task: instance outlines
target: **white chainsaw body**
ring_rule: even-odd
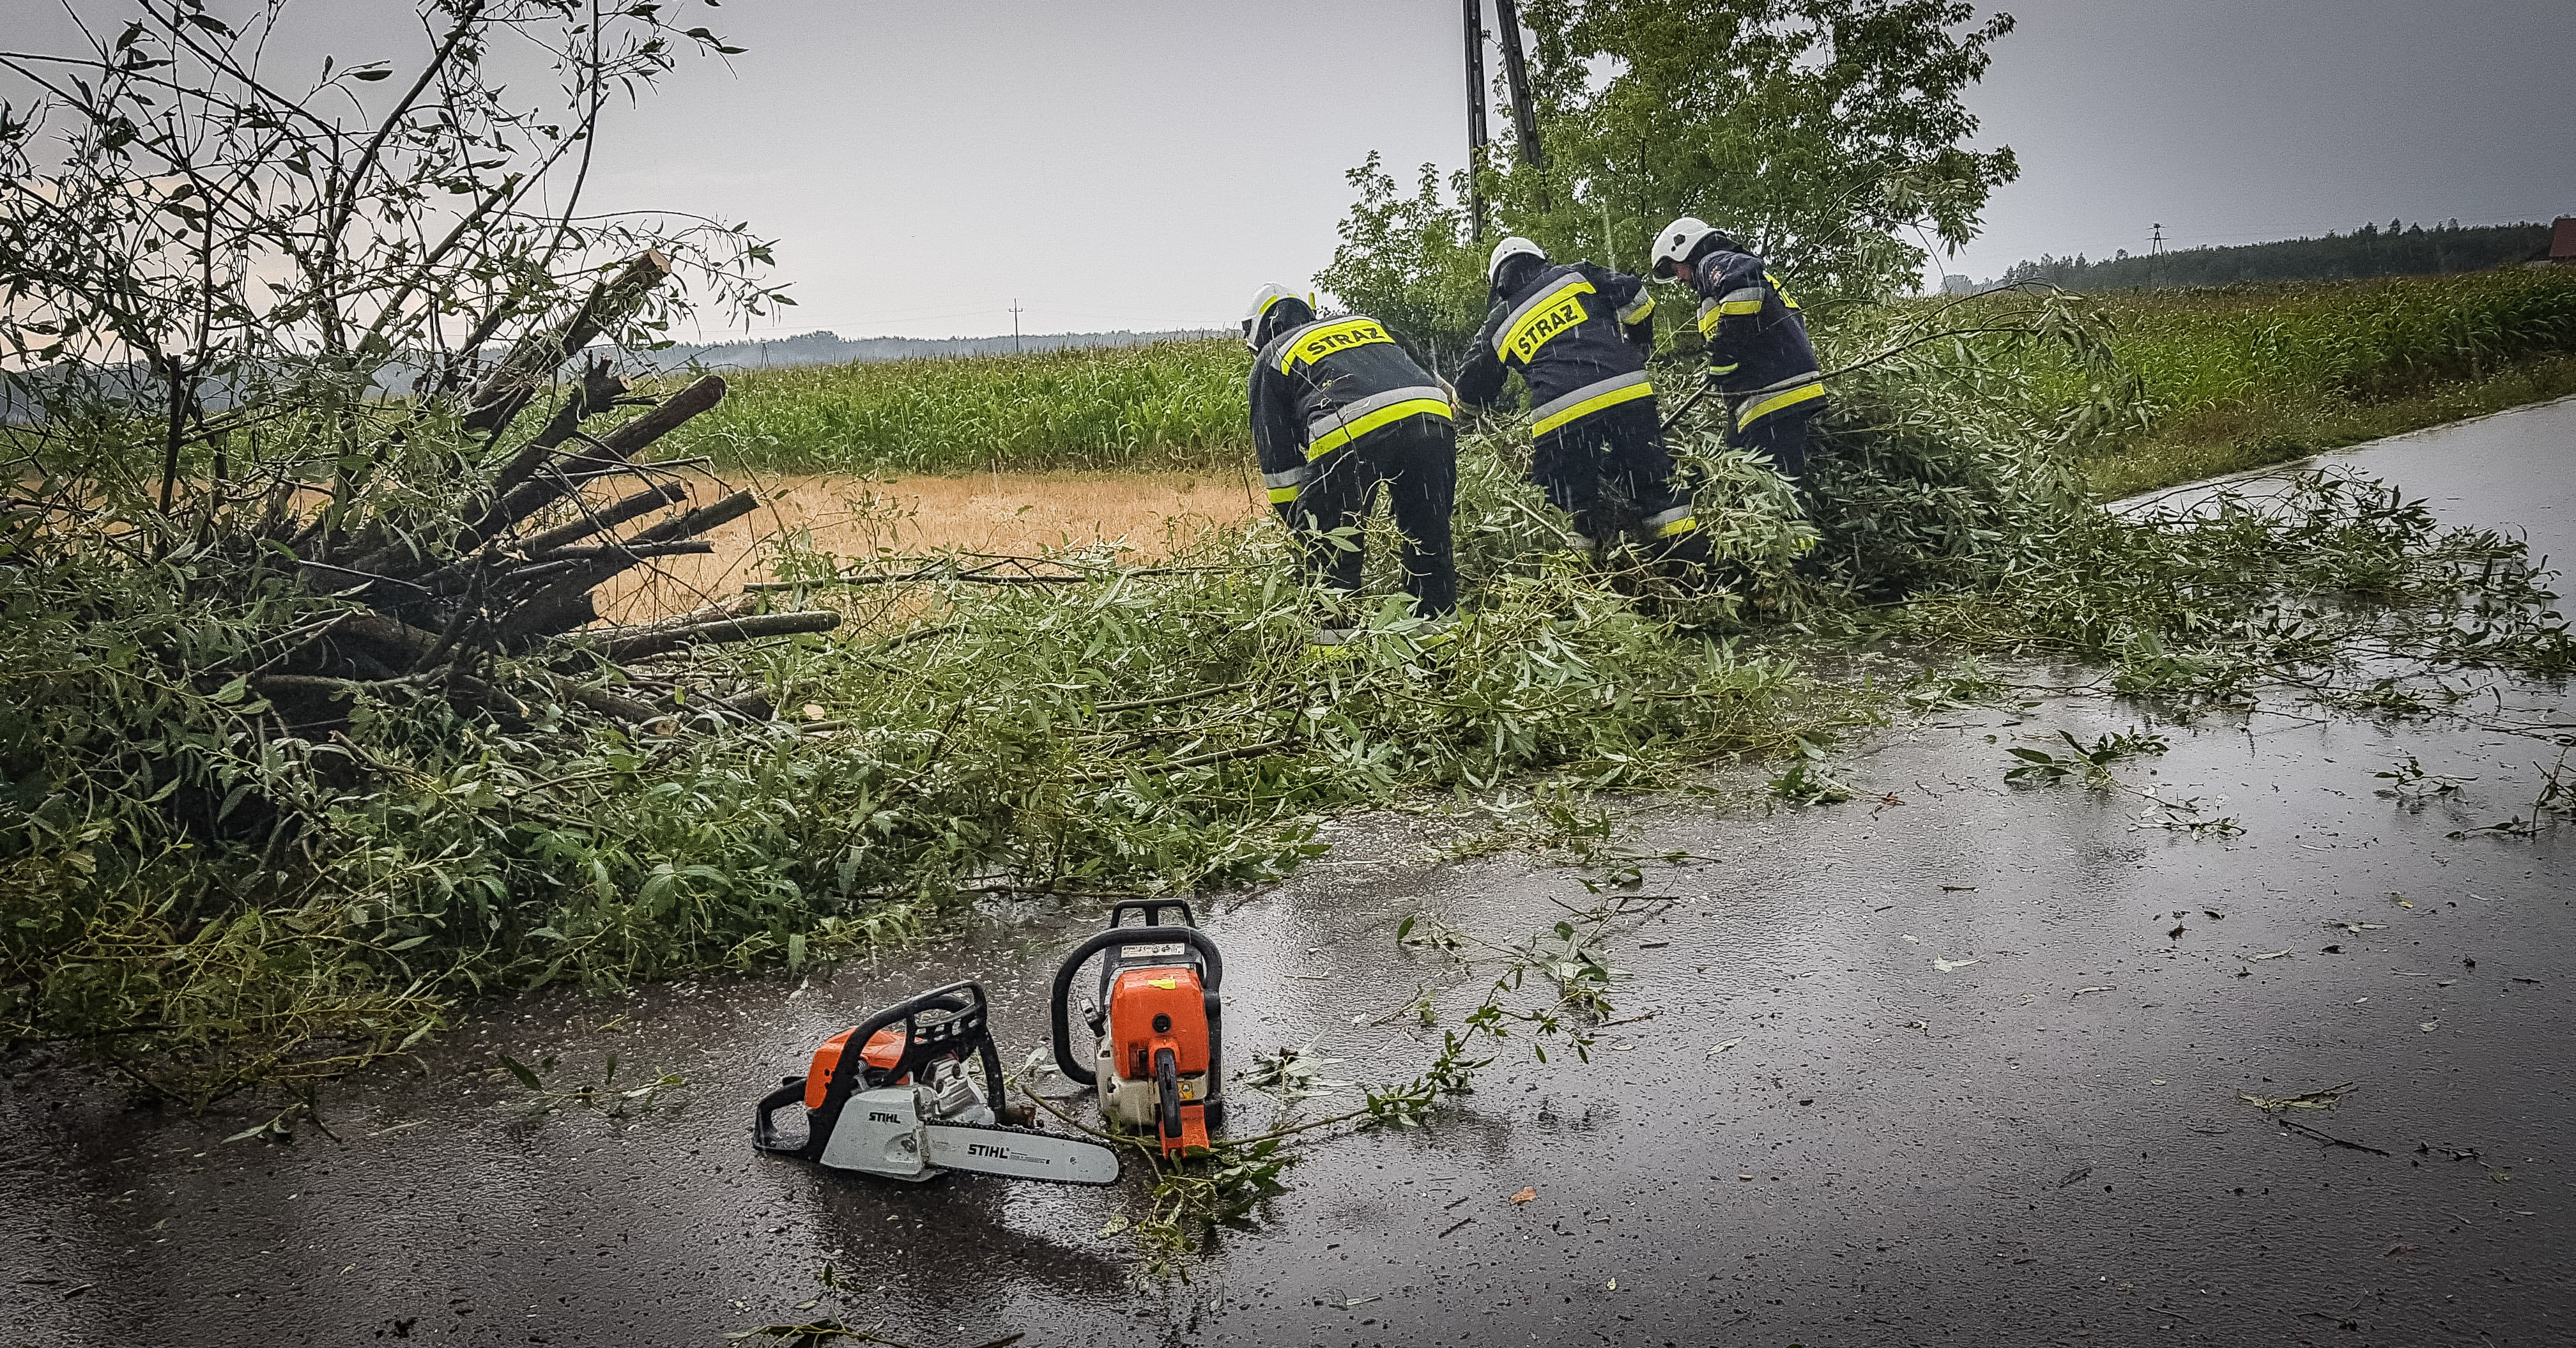
[[[949,1168],[1022,1178],[1098,1184],[1115,1182],[1121,1168],[1114,1152],[1084,1141],[995,1127],[995,1116],[962,1064],[949,1060],[933,1068],[929,1083],[876,1088],[851,1095],[818,1159],[824,1165],[910,1182],[925,1181]]]
[[[934,1123],[986,1127],[996,1120],[962,1063],[951,1060],[934,1067],[929,1083],[890,1086],[852,1094],[819,1158],[823,1165],[919,1182],[937,1173],[929,1130]]]

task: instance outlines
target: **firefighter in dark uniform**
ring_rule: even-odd
[[[1404,584],[1420,621],[1445,625],[1458,606],[1451,528],[1456,488],[1454,406],[1451,391],[1378,321],[1357,314],[1319,321],[1310,299],[1271,285],[1258,293],[1242,326],[1247,344],[1255,353],[1248,386],[1252,435],[1271,503],[1301,538],[1306,572],[1335,591],[1360,591],[1365,551],[1323,536],[1338,530],[1362,528],[1382,484],[1403,539]],[[1317,640],[1338,645],[1337,634],[1325,632]]]
[[[1682,217],[1659,233],[1653,255],[1655,275],[1690,285],[1699,294],[1698,329],[1708,339],[1706,379],[1729,404],[1729,444],[1767,456],[1774,470],[1796,485],[1805,477],[1807,422],[1826,406],[1825,389],[1800,312],[1759,258],[1746,253],[1735,240],[1696,218]]]
[[[1605,495],[1616,494],[1634,507],[1650,550],[1683,563],[1705,564],[1709,553],[1685,492],[1677,490],[1645,361],[1654,344],[1650,317],[1654,304],[1641,279],[1583,262],[1553,266],[1539,245],[1515,236],[1499,243],[1489,258],[1489,316],[1457,381],[1462,404],[1487,407],[1499,396],[1509,371],[1520,373],[1527,389],[1535,439],[1531,477],[1554,506],[1570,515],[1580,548],[1602,550],[1622,522]]]

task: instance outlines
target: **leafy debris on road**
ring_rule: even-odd
[[[2306,1109],[2313,1110],[2332,1109],[2338,1106],[2342,1099],[2357,1089],[2355,1083],[2348,1082],[2339,1085],[2289,1097],[2266,1097],[2240,1092],[2240,1099],[2266,1113],[2277,1114],[2286,1109]]]
[[[2240,1092],[2240,1099],[2268,1115],[2282,1128],[2330,1146],[2386,1157],[2392,1154],[2378,1148],[2332,1135],[2288,1116],[2288,1110],[2331,1110],[2358,1087],[2349,1082],[2335,1086],[2289,1097],[2266,1097]]]
[[[1252,1069],[1240,1077],[1248,1087],[1271,1094],[1284,1101],[1295,1101],[1329,1094],[1350,1086],[1351,1082],[1325,1079],[1321,1075],[1322,1070],[1343,1060],[1313,1056],[1313,1042],[1304,1045],[1284,1047],[1254,1056]]]

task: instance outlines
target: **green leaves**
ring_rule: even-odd
[[[501,1064],[518,1082],[531,1092],[540,1092],[545,1089],[543,1081],[534,1070],[503,1053],[500,1057]]]
[[[1832,303],[1874,300],[1911,288],[1927,255],[1909,240],[1920,230],[1954,247],[1974,237],[1988,195],[2019,172],[2011,149],[1966,149],[1976,125],[1963,100],[2014,21],[1947,0],[1532,0],[1520,12],[1538,39],[1533,61],[1545,170],[1497,152],[1478,167],[1479,187],[1494,215],[1485,244],[1501,232],[1528,235],[1561,259],[1583,257],[1632,273],[1645,272],[1652,233],[1678,214],[1698,215],[1746,240],[1804,293]],[[1481,322],[1485,310],[1484,246],[1471,241],[1464,174],[1445,185],[1428,165],[1407,197],[1373,155],[1347,176],[1360,195],[1341,225],[1342,244],[1317,281],[1347,303],[1454,354]],[[1658,325],[1670,334],[1689,330],[1687,306],[1670,306]]]
[[[1782,774],[1768,782],[1769,789],[1776,797],[1795,805],[1837,804],[1853,799],[1854,790],[1824,770],[1826,746],[1800,736],[1796,743],[1797,755]]]
[[[2114,764],[2135,757],[2161,755],[2170,747],[2162,737],[2143,729],[2100,736],[2089,746],[2062,729],[2058,735],[2072,753],[2062,758],[2048,751],[2024,746],[2009,746],[2007,752],[2023,764],[2006,772],[2008,782],[2052,782],[2080,774],[2097,783],[2109,781],[2108,770]]]

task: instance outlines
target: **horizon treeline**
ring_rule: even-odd
[[[1994,285],[2039,280],[2077,291],[2153,289],[2248,282],[2350,279],[2473,271],[2520,262],[2547,246],[2551,226],[2533,223],[2462,227],[2454,220],[2430,226],[2391,220],[2385,227],[2371,222],[2352,232],[2242,245],[2181,249],[2150,256],[2120,252],[2108,260],[2046,256],[2014,265]]]

